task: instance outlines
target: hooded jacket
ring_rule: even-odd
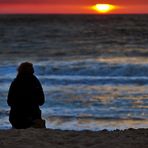
[[[41,85],[38,79],[32,74],[27,74],[23,73],[25,74],[18,74],[11,84],[8,94],[7,102],[8,104],[11,108],[9,118],[10,122],[14,128],[26,128],[31,126],[32,122],[36,119],[41,119],[41,111],[39,107],[39,106],[43,105],[45,100],[43,90]]]

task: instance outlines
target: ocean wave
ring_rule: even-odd
[[[133,120],[139,121],[148,120],[148,119],[140,117],[132,117],[134,118],[128,117],[107,117],[109,116],[103,117],[95,117],[91,116],[93,117],[87,116],[77,116],[79,117],[73,116],[54,116],[51,115],[45,118],[48,120],[49,119],[57,119],[55,118],[63,120],[76,119],[80,119],[87,120],[85,119],[90,120],[88,119],[92,120],[90,119],[95,120],[108,120],[109,121],[114,120],[118,121],[118,120],[122,121],[123,120],[131,120],[135,121]]]
[[[108,59],[103,59],[105,60],[99,59],[89,59],[90,58],[87,59],[65,60],[64,62],[64,60],[58,61],[60,60],[55,60],[38,62],[34,62],[35,74],[38,76],[43,76],[58,75],[65,76],[63,75],[83,76],[103,76],[108,77],[106,76],[129,77],[147,77],[148,69],[148,63],[147,65],[148,60],[146,63],[140,63],[145,59],[141,59],[136,61],[134,59],[134,63],[132,63],[131,59],[126,58],[127,61],[122,61],[125,59],[120,58],[117,63],[116,58],[111,60],[110,58]],[[14,65],[7,64],[9,65],[0,65],[0,77],[4,77],[2,76],[9,77],[15,77],[16,73],[17,73],[16,68],[18,67],[18,63]],[[116,63],[111,63],[114,61]],[[128,62],[129,59],[130,62]],[[136,62],[138,61],[139,63]]]
[[[148,83],[148,77],[126,77],[122,76],[117,77],[107,76],[108,77],[102,76],[97,76],[99,77],[91,76],[71,76],[67,75],[63,76],[53,75],[55,76],[41,76],[39,77],[41,81],[44,85],[69,85],[73,84],[73,85],[77,84],[84,85],[125,85],[129,84],[134,85],[147,85]]]
[[[94,76],[147,76],[148,70],[148,65],[146,64],[113,64],[107,63],[93,62],[89,61],[85,62],[84,61],[82,62],[73,62],[75,63],[67,62],[60,62],[51,64],[43,65],[37,65],[35,66],[35,70],[37,75],[75,75]]]
[[[118,105],[117,109],[116,107],[109,107],[111,106],[106,107],[100,106],[102,105],[95,107],[91,106],[90,108],[84,107],[78,108],[73,106],[68,108],[66,106],[64,107],[61,106],[57,107],[52,107],[54,106],[47,108],[49,107],[44,107],[43,112],[43,113],[46,118],[53,117],[71,118],[92,119],[109,119],[107,120],[116,119],[124,119],[141,120],[147,120],[148,118],[147,116],[143,114],[143,112],[147,113],[147,109],[139,110],[137,108],[135,109],[130,107],[125,109],[125,107],[121,105],[123,103],[121,102],[120,101],[121,109]]]
[[[0,109],[0,118],[3,117],[8,116],[9,115],[9,111],[5,109]]]

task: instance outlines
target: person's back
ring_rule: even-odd
[[[42,88],[40,83],[38,79],[33,75],[34,71],[32,64],[25,62],[27,63],[22,63],[19,67],[17,76],[12,83],[9,90],[7,104],[11,107],[10,114],[9,118],[10,122],[14,128],[27,128],[32,126],[34,121],[37,119],[41,119],[41,111],[39,107],[40,104],[41,106],[44,102],[44,96]]]

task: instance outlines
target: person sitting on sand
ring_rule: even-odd
[[[11,84],[8,94],[7,102],[11,109],[10,108],[9,120],[12,125],[13,128],[21,129],[24,128],[34,127],[36,123],[36,121],[43,123],[43,125],[40,124],[42,127],[46,125],[42,122],[46,122],[41,118],[41,111],[39,107],[40,106],[44,104],[45,100],[45,99],[42,87],[39,81],[34,74],[34,71],[33,64],[28,62],[23,62],[18,68],[18,73],[16,77]]]

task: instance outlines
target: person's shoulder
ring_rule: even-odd
[[[34,79],[38,79],[37,76],[36,77],[33,73],[32,78]]]
[[[11,83],[11,86],[13,86],[17,85],[18,81],[17,77],[13,79]]]
[[[32,75],[32,77],[34,80],[38,82],[40,80],[36,77],[38,76]]]
[[[14,83],[19,80],[18,79],[16,76],[12,81],[12,83]]]

